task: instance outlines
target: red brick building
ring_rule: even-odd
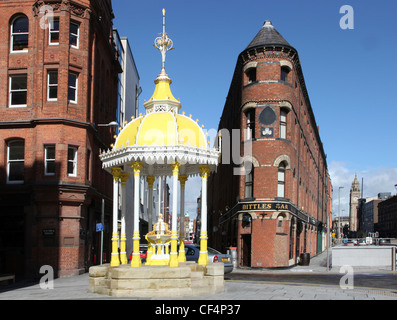
[[[302,253],[309,253],[313,256],[324,250],[326,243],[326,231],[330,221],[332,209],[332,188],[327,168],[326,158],[305,84],[297,50],[293,47],[279,34],[269,20],[264,25],[245,50],[239,55],[229,91],[219,125],[220,141],[222,152],[221,164],[209,180],[209,220],[212,225],[208,229],[213,232],[209,236],[212,245],[223,251],[230,246],[237,247],[239,265],[254,267],[284,267],[298,263]],[[235,157],[236,148],[239,157]]]
[[[94,226],[101,220],[102,202],[104,198],[105,224],[104,243],[105,253],[109,243],[109,224],[112,205],[112,179],[102,169],[98,157],[99,149],[108,149],[113,139],[112,127],[98,127],[97,124],[106,124],[116,119],[117,84],[120,68],[112,37],[112,24],[113,14],[110,0],[83,0],[79,1],[51,0],[45,1],[8,0],[0,2],[0,208],[0,272],[14,273],[18,276],[38,276],[41,265],[51,265],[58,276],[77,274],[83,272],[99,258],[100,240]]]

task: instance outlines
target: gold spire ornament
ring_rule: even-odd
[[[160,51],[162,58],[162,69],[166,68],[165,67],[165,63],[166,53],[171,50],[174,49],[173,46],[173,41],[169,38],[167,33],[165,31],[165,9],[162,10],[163,16],[163,32],[159,34],[160,36],[155,39],[154,46]]]

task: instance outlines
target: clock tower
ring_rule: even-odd
[[[361,194],[360,190],[360,186],[356,174],[350,190],[350,196],[349,217],[349,227],[350,231],[356,232],[357,230],[357,213],[358,199],[360,198]]]

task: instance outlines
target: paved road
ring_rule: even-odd
[[[313,285],[340,286],[341,281],[347,286],[349,283],[345,274],[331,273],[327,274],[309,273],[293,273],[295,272],[285,273],[247,272],[240,272],[238,270],[225,276],[225,280],[236,281],[263,282],[271,283],[303,285]],[[372,273],[367,272],[363,273],[353,274],[351,283],[356,289],[363,288],[377,289],[381,290],[385,289],[397,294],[397,274],[388,272],[384,273],[378,272]]]
[[[230,274],[226,275],[225,289],[223,293],[212,295],[204,295],[178,299],[172,297],[146,300],[157,300],[156,306],[162,301],[177,300],[175,301],[188,300],[206,301],[225,300],[233,301],[252,300],[377,300],[397,300],[397,291],[395,284],[395,275],[390,274],[382,275],[372,274],[369,279],[375,284],[376,279],[380,279],[379,283],[384,285],[368,287],[369,282],[365,282],[365,287],[355,285],[367,277],[363,275],[356,275],[354,289],[341,289],[338,278],[342,275],[332,274],[321,275],[317,274],[292,274],[284,273],[272,274],[260,272],[249,272],[245,269],[243,274],[237,270]],[[54,289],[41,289],[39,284],[27,283],[8,286],[0,289],[0,300],[139,300],[141,299],[117,298],[103,295],[88,293],[88,273],[82,275],[66,278],[54,279]],[[392,275],[394,279],[390,281]]]
[[[352,288],[344,288],[340,286],[341,279],[344,275],[334,268],[328,269],[327,264],[327,255],[325,252],[311,259],[309,266],[296,266],[288,269],[280,270],[252,269],[236,269],[231,273],[225,275],[225,291],[219,294],[211,295],[204,295],[178,299],[171,297],[151,300],[150,307],[161,305],[162,300],[168,304],[172,304],[171,300],[175,300],[179,303],[188,298],[194,306],[195,300],[204,303],[217,303],[221,301],[264,300],[397,300],[397,273],[389,270],[361,269],[355,269]],[[43,289],[36,283],[23,282],[0,288],[0,300],[139,300],[141,299],[118,298],[96,294],[88,293],[88,272],[82,275],[66,278],[55,279],[53,289]],[[142,301],[142,307],[148,305],[146,302]]]

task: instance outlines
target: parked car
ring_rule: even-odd
[[[147,245],[143,244],[141,244],[139,248],[141,261],[142,263],[146,262],[147,254],[147,249],[148,249]],[[131,251],[129,260],[131,261],[132,259],[133,251]]]
[[[379,245],[382,245],[380,246],[384,245],[388,246],[392,244],[391,243],[390,239],[379,239]]]
[[[212,248],[209,247],[207,248],[209,260],[210,263],[224,262],[224,273],[229,273],[233,271],[233,265],[231,260],[231,256],[228,254],[223,254],[216,250]],[[192,244],[185,244],[185,250],[186,260],[189,261],[193,261],[198,262],[200,249],[200,246]]]
[[[357,242],[357,244],[355,245],[360,246],[366,246],[367,244],[366,239],[358,239]]]
[[[345,246],[353,246],[357,245],[357,240],[353,239],[344,239],[344,241],[343,241]]]

